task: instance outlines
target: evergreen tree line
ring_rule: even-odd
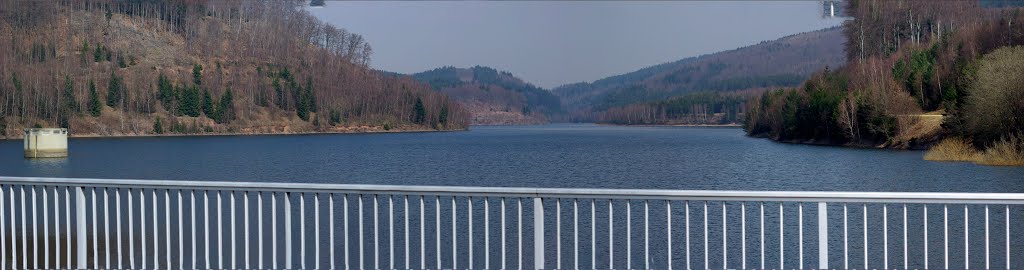
[[[101,115],[103,106],[116,107],[120,106],[126,94],[122,84],[123,78],[111,72],[110,82],[108,88],[106,97],[102,99],[96,89],[96,83],[92,80],[88,81],[88,98],[84,107],[78,103],[75,88],[75,81],[69,76],[65,76],[62,81],[61,94],[60,98],[61,102],[58,106],[57,120],[60,127],[68,128],[70,124],[69,122],[71,117],[81,115],[86,112],[93,117],[97,117]],[[23,93],[23,84],[17,73],[11,74],[11,82],[15,89],[15,93]],[[15,109],[22,110],[21,106]],[[22,112],[14,112],[15,115]],[[86,109],[89,111],[82,111]]]
[[[107,62],[115,63],[120,68],[125,68],[136,65],[136,60],[135,56],[129,55],[121,51],[115,52],[102,44],[96,44],[95,49],[90,51],[90,44],[86,41],[83,41],[80,51],[82,65],[89,64],[87,55],[92,55],[92,59],[94,63]]]
[[[193,85],[176,84],[169,80],[165,75],[161,73],[158,78],[157,87],[157,98],[165,110],[179,116],[199,117],[201,114],[219,123],[227,123],[234,119],[236,114],[235,109],[233,92],[229,87],[220,97],[216,98],[210,93],[208,88],[202,86],[201,66],[196,65],[194,69],[194,74],[201,74],[193,77]]]
[[[765,136],[784,141],[795,140],[823,140],[834,143],[843,143],[853,141],[883,142],[896,135],[898,128],[898,119],[894,116],[883,113],[874,102],[862,95],[848,96],[849,78],[844,74],[827,70],[815,75],[801,87],[792,89],[769,91],[750,101],[749,113],[744,120],[744,125],[749,135]]]
[[[214,99],[208,90],[204,89],[201,96],[199,86],[175,85],[161,73],[157,83],[159,89],[157,98],[166,110],[180,116],[199,117],[201,112],[218,123],[226,123],[235,118],[234,95],[231,89],[226,90],[219,98]],[[121,108],[128,92],[123,83],[123,77],[111,73],[106,93],[98,92],[95,80],[89,80],[87,84],[87,97],[85,106],[78,104],[75,88],[75,81],[69,76],[65,76],[62,85],[61,98],[62,102],[59,106],[58,120],[61,127],[67,128],[71,117],[87,115],[94,117],[101,117],[104,107]],[[22,83],[17,74],[12,74],[12,83],[16,89],[22,88]]]
[[[306,78],[304,86],[300,85],[298,80],[287,67],[277,72],[270,72],[268,76],[271,78],[271,86],[273,94],[262,91],[256,97],[256,103],[264,107],[270,106],[272,99],[274,106],[282,110],[289,111],[294,111],[299,118],[305,121],[309,121],[311,113],[316,113],[317,109],[317,99],[314,90],[312,78]]]

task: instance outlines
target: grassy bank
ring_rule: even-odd
[[[937,161],[972,162],[978,164],[996,166],[1024,166],[1024,136],[1018,135],[1006,137],[987,147],[983,150],[979,150],[968,141],[962,138],[948,138],[933,146],[924,156],[924,160]]]
[[[940,142],[927,151],[924,157],[925,160],[934,161],[947,161],[970,162],[980,161],[981,153],[966,140],[961,138],[949,138]]]

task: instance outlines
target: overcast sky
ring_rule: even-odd
[[[688,57],[741,47],[797,33],[821,29],[841,24],[841,19],[822,19],[820,1],[788,1],[780,2],[758,1],[656,1],[652,2],[574,1],[456,1],[434,2],[408,1],[328,1],[326,7],[310,9],[314,15],[334,25],[363,35],[374,49],[372,64],[374,68],[403,73],[413,73],[444,66],[468,67],[476,65],[489,66],[510,72],[541,87],[550,88],[563,84],[594,80]]]

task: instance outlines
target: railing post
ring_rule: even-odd
[[[818,219],[819,263],[819,269],[829,269],[828,262],[828,244],[827,203],[825,202],[818,202]]]
[[[544,242],[544,213],[542,201],[541,197],[536,197],[533,199],[534,211],[534,243],[535,269],[545,269],[544,251],[545,247]]]
[[[77,236],[76,234],[77,242],[77,262],[76,264],[78,269],[87,269],[86,256],[87,258],[86,237],[86,211],[85,209],[86,201],[83,187],[76,187],[76,220]]]
[[[292,247],[291,208],[290,196],[289,192],[285,192],[283,200],[284,200],[284,224],[285,260],[285,264],[284,269],[292,269],[293,266],[292,261]]]

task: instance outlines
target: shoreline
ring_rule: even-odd
[[[732,124],[622,124],[600,123],[594,123],[600,125],[614,126],[637,127],[726,127],[735,128],[742,127],[742,125],[734,123]]]
[[[251,133],[229,132],[231,133],[209,133],[187,134],[133,134],[111,135],[87,134],[75,135],[77,134],[69,134],[68,138],[83,139],[129,138],[148,138],[171,137],[202,137],[221,136],[225,137],[232,136],[297,136],[324,135],[342,135],[349,134],[353,135],[362,134],[404,133],[419,133],[442,132],[456,132],[467,131],[470,129],[467,128],[463,129],[438,130],[432,129],[407,129],[385,130],[338,131],[317,131],[295,132]],[[20,140],[24,138],[20,136],[18,137],[12,137],[0,138],[0,141],[11,140]]]
[[[901,151],[927,151],[931,145],[930,141],[923,141],[917,140],[875,144],[862,142],[849,142],[840,144],[827,141],[805,140],[781,140],[773,138],[764,134],[746,134],[749,138],[762,139],[777,143],[818,146],[835,147],[862,149],[892,150]]]

